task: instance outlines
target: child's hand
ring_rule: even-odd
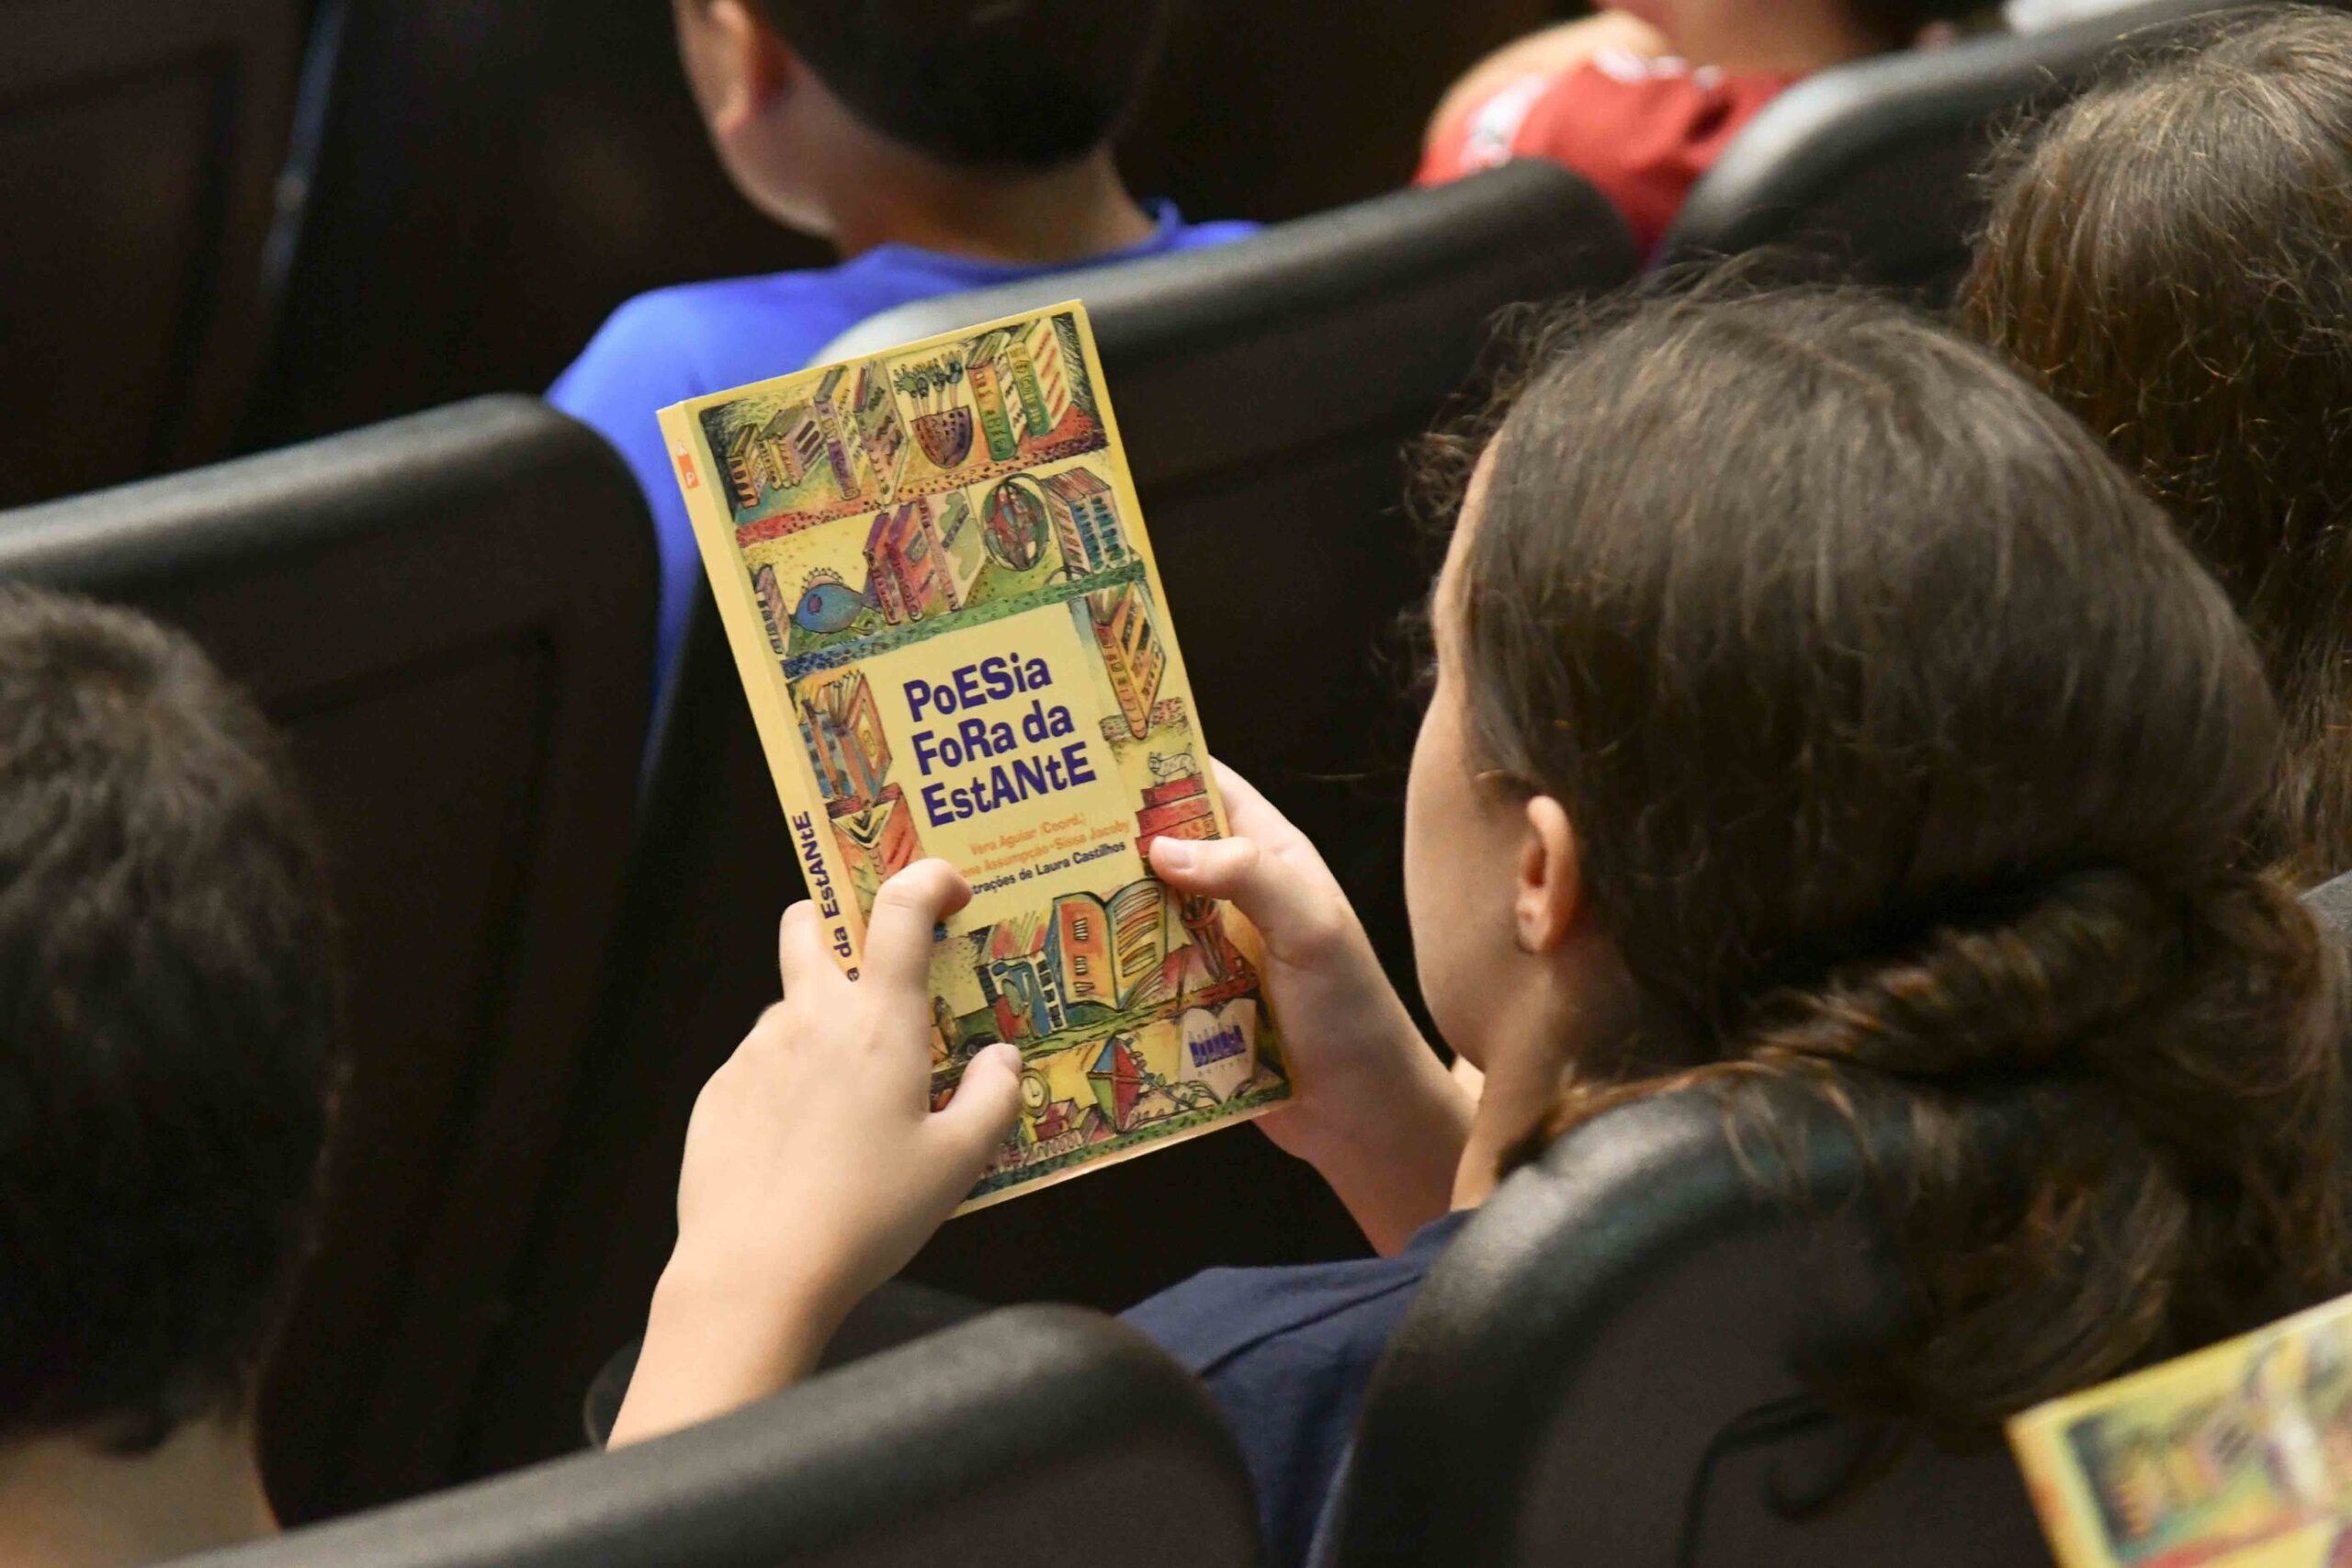
[[[1214,840],[1156,840],[1151,847],[1151,869],[1173,888],[1227,900],[1261,930],[1266,945],[1265,987],[1297,1079],[1297,1095],[1258,1123],[1278,1145],[1318,1168],[1381,1251],[1392,1251],[1447,1206],[1473,1109],[1419,1032],[1383,970],[1351,905],[1313,845],[1238,773],[1214,762],[1233,836]]]
[[[970,900],[969,886],[949,863],[932,859],[909,867],[883,885],[873,908],[859,981],[846,979],[825,947],[812,905],[799,902],[785,913],[779,943],[785,1000],[770,1008],[700,1093],[689,1128],[679,1188],[679,1240],[657,1292],[643,1353],[612,1440],[627,1442],[711,1416],[780,1389],[807,1371],[851,1305],[902,1268],[975,1183],[1018,1114],[1019,1052],[994,1045],[971,1060],[950,1104],[934,1112],[930,1104],[932,1021],[927,977],[934,926]]]

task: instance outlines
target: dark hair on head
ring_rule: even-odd
[[[1172,0],[758,0],[775,28],[848,107],[873,130],[943,163],[971,168],[1036,169],[1071,163],[1110,141],[1139,97],[1164,39]]]
[[[43,591],[0,587],[0,1425],[10,1434],[86,1427],[127,1452],[153,1447],[182,1423],[246,1397],[309,1240],[338,1065],[333,935],[321,850],[275,739],[261,716],[187,638],[134,614]]]
[[[2286,718],[2288,761],[2256,831],[2263,848],[2302,884],[2352,869],[2352,472],[2344,458],[2352,414],[2352,15],[2305,8],[2221,22],[2135,65],[2014,140],[1996,165],[1994,210],[1962,295],[1964,322],[2083,419],[2169,508],[2252,625]]]
[[[2337,955],[2291,894],[2243,864],[2242,839],[2276,764],[2277,719],[2256,655],[2223,595],[2155,506],[2077,423],[1982,350],[1891,304],[1827,292],[1730,298],[1719,290],[1610,309],[1560,331],[1494,434],[1453,601],[1476,761],[1501,784],[1559,798],[1576,827],[1581,884],[1636,993],[1630,1034],[1577,1068],[1530,1150],[1612,1104],[1668,1083],[1797,1080],[1844,1104],[1901,1095],[1931,1152],[1893,1217],[1921,1315],[1880,1369],[1888,1409],[1968,1433],[2040,1399],[2342,1290],[2352,1257],[2343,1190],[2345,1001]],[[2031,1097],[2047,1122],[2027,1168],[1987,1173],[1966,1157],[1971,1120],[1996,1090]]]
[[[1994,8],[1984,0],[1848,0],[1849,9],[1860,25],[1880,40],[1888,51],[1909,47],[1925,28],[1937,22],[1966,22]]]

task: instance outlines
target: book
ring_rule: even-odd
[[[2007,1430],[2052,1551],[2064,1568],[2327,1568],[2352,1562],[2352,1298],[2347,1296],[2199,1351],[2019,1414]]]
[[[1228,905],[1179,897],[1148,871],[1153,840],[1223,836],[1226,818],[1084,308],[1069,303],[673,405],[661,423],[801,867],[836,958],[854,978],[872,899],[884,879],[918,858],[945,857],[971,881],[972,903],[940,928],[932,959],[933,1102],[944,1103],[972,1054],[1010,1040],[1023,1054],[1021,1119],[959,1213],[1258,1114],[1286,1099],[1291,1082],[1261,989],[1261,940]]]

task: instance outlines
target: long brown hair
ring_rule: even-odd
[[[2289,890],[2245,866],[2245,831],[2270,787],[2278,726],[2256,651],[2225,597],[2160,511],[2079,424],[1984,351],[1886,303],[1813,292],[1745,299],[1678,298],[1608,311],[1555,338],[1499,424],[1458,601],[1473,738],[1482,766],[1568,807],[1589,897],[1641,1000],[1634,1033],[1579,1066],[1543,1127],[1546,1138],[1658,1083],[1794,1078],[1843,1100],[1903,1095],[1930,1152],[1896,1220],[1924,1314],[1916,1337],[1888,1351],[1896,1409],[1964,1430],[2155,1354],[2211,1339],[2342,1287],[2352,1258],[2337,1163],[2346,1137],[2340,962]],[[1988,1173],[1964,1156],[1967,1113],[1993,1089],[2038,1095],[2047,1117],[2029,1168]]]
[[[2288,752],[2278,788],[2256,827],[2264,847],[2304,885],[2352,868],[2352,468],[2343,458],[2352,418],[2352,15],[2292,9],[2222,23],[2135,66],[2015,139],[1995,164],[1993,212],[1962,298],[1964,322],[2088,423],[2174,513],[2253,626],[2285,716]]]

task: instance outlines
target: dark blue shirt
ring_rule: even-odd
[[[1203,1379],[1236,1433],[1257,1491],[1272,1561],[1286,1568],[1306,1562],[1317,1521],[1348,1449],[1371,1374],[1427,1269],[1469,1215],[1464,1211],[1424,1225],[1394,1257],[1298,1267],[1209,1269],[1130,1309],[1124,1316]]]
[[[979,288],[1073,266],[1135,259],[1227,241],[1254,231],[1249,222],[1185,223],[1171,205],[1155,206],[1156,231],[1141,244],[1049,268],[988,261],[893,244],[876,247],[832,267],[691,284],[646,293],[621,306],[548,392],[548,401],[599,431],[627,459],[646,496],[655,523],[661,574],[656,670],[659,681],[672,662],[702,578],[699,554],[655,416],[671,403],[801,369],[833,338],[867,317],[914,300]]]

